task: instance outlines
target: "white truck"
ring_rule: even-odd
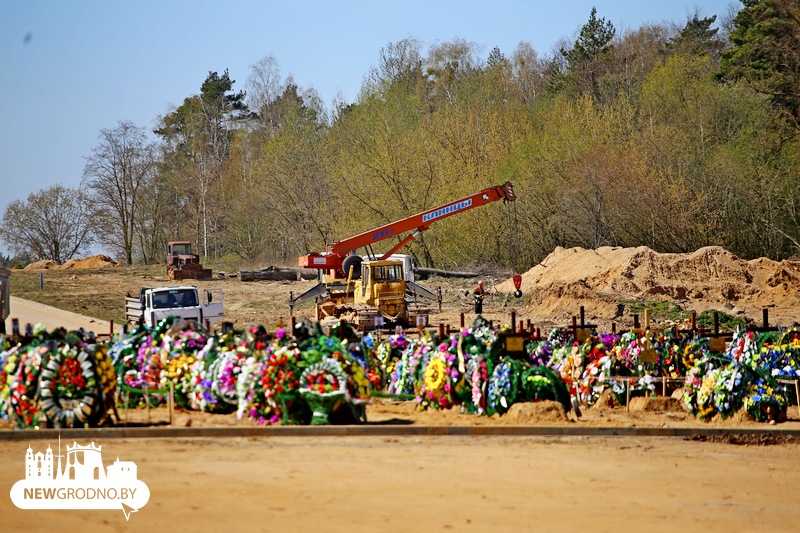
[[[212,327],[223,318],[224,311],[222,289],[205,289],[199,290],[194,286],[177,286],[175,287],[141,288],[139,298],[128,295],[126,299],[126,321],[131,324],[144,324],[153,327],[166,317],[173,316],[178,320],[193,319],[208,327]]]

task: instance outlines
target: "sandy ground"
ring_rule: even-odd
[[[137,463],[139,479],[146,483],[151,493],[148,504],[126,522],[122,511],[24,511],[12,506],[8,496],[0,497],[0,519],[4,531],[216,531],[387,531],[614,531],[796,531],[795,513],[800,495],[795,473],[800,454],[798,445],[745,446],[671,438],[503,437],[429,437],[252,438],[129,440],[101,441],[106,465],[115,457]],[[24,475],[24,455],[28,442],[0,442],[0,486],[7,490]]]
[[[116,458],[137,463],[138,476],[152,492],[148,504],[126,522],[122,511],[26,511],[15,508],[7,495],[0,497],[0,521],[4,531],[151,531],[156,528],[177,531],[217,530],[225,527],[237,531],[385,531],[574,531],[589,528],[593,531],[797,531],[793,519],[800,493],[795,471],[800,458],[800,440],[781,437],[695,438],[645,437],[413,436],[333,437],[266,436],[233,438],[99,439],[106,467]],[[769,428],[739,417],[703,423],[677,410],[660,412],[592,408],[562,421],[543,417],[525,425],[582,427],[602,426],[721,428]],[[419,412],[412,403],[377,398],[368,408],[369,425],[519,425],[519,418],[466,416],[456,410]],[[24,476],[24,454],[30,442],[0,440],[0,489],[7,490]],[[178,411],[173,419],[175,427],[250,426],[234,416]],[[134,426],[148,421],[148,412],[140,409],[121,413]],[[160,407],[149,412],[150,423],[161,426],[169,419],[166,409]],[[794,407],[780,429],[800,429],[800,416]],[[36,439],[32,431],[30,444],[37,452],[59,443]]]

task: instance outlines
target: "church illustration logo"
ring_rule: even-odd
[[[146,484],[137,478],[137,468],[135,462],[117,460],[105,469],[101,455],[101,447],[92,442],[88,445],[80,445],[76,442],[66,446],[66,456],[61,455],[61,444],[59,438],[58,455],[54,454],[49,444],[45,453],[39,451],[35,453],[29,444],[25,457],[25,479],[15,482],[10,494],[12,502],[20,509],[53,509],[86,510],[121,509],[126,519],[143,507],[149,500],[150,492]]]

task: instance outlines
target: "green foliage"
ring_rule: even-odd
[[[714,55],[718,54],[725,44],[717,37],[718,28],[711,28],[711,25],[716,21],[717,15],[700,19],[696,13],[692,18],[690,18],[680,32],[667,43],[667,49],[673,53],[678,53],[686,55]]]
[[[642,325],[646,309],[650,312],[651,321],[658,323],[669,321],[677,324],[689,321],[693,310],[687,309],[668,301],[629,301],[623,300],[617,303],[627,306],[630,315],[638,315]],[[748,325],[744,319],[716,310],[708,310],[697,314],[695,322],[698,328],[713,329],[715,311],[718,316],[720,331],[730,332],[739,327],[745,329]]]
[[[185,238],[194,241],[203,256],[218,255],[223,248],[224,219],[227,194],[224,177],[231,160],[231,150],[236,134],[235,123],[251,117],[244,103],[244,92],[233,93],[233,83],[226,70],[221,76],[216,72],[210,72],[201,86],[201,93],[184,99],[183,104],[161,119],[161,124],[154,131],[163,140],[163,157],[159,170],[163,180],[162,189],[173,202],[164,212],[167,239]]]
[[[651,320],[658,322],[671,321],[675,323],[679,323],[689,319],[691,315],[691,311],[684,309],[680,306],[667,301],[620,301],[619,303],[627,306],[631,315],[635,314],[640,317],[640,322],[642,321],[646,310],[650,311]]]
[[[719,323],[720,331],[733,331],[737,328],[745,329],[747,326],[746,320],[726,313],[722,311],[714,310],[708,310],[700,313],[696,316],[696,325],[701,328],[712,329],[714,324],[714,313],[717,313]]]
[[[612,42],[615,36],[616,31],[612,23],[603,18],[598,19],[596,15],[596,8],[592,7],[589,21],[581,28],[579,36],[570,48],[560,47],[560,53],[567,65],[562,69],[560,65],[553,65],[558,68],[558,72],[554,74],[550,88],[554,90],[568,89],[571,94],[575,96],[589,94],[597,101],[604,101],[604,93],[601,80],[608,71],[612,68],[613,60],[610,53],[613,49]]]
[[[201,86],[201,91],[200,96],[206,105],[224,112],[242,112],[247,110],[244,102],[245,93],[242,91],[231,94],[235,81],[230,79],[227,68],[222,76],[215,72],[209,72],[208,76]]]
[[[799,128],[800,110],[800,56],[797,52],[800,48],[800,5],[794,0],[748,0],[735,17],[729,38],[733,46],[722,53],[722,58],[719,75],[725,80],[745,80],[758,91],[769,96],[773,103],[784,112],[795,129]]]
[[[561,48],[560,52],[567,60],[571,68],[573,68],[587,61],[589,61],[608,51],[611,43],[615,35],[616,31],[612,23],[604,18],[597,19],[597,10],[594,6],[591,11],[589,20],[582,27],[578,38],[569,50]]]

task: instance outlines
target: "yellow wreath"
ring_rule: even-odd
[[[425,370],[425,386],[428,391],[437,391],[443,388],[446,378],[446,365],[443,359],[434,356],[428,363]]]

